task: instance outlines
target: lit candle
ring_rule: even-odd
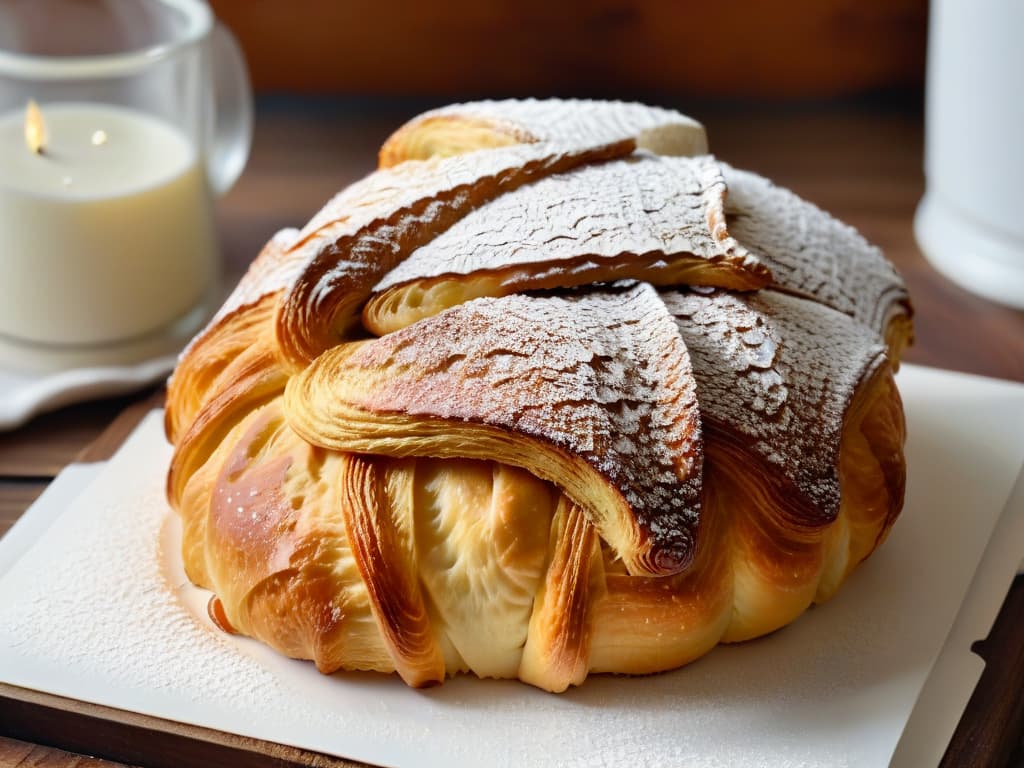
[[[90,103],[46,104],[0,118],[0,336],[36,343],[74,345],[106,343],[142,336],[165,327],[195,307],[215,277],[217,258],[211,199],[199,154],[183,134],[169,124],[136,110]]]

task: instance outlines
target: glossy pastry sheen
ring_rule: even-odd
[[[521,680],[554,692],[582,682],[590,672],[649,673],[682,666],[722,642],[746,640],[779,628],[836,592],[850,572],[881,543],[902,506],[904,420],[892,371],[912,332],[904,284],[881,253],[852,230],[789,192],[708,156],[702,127],[680,114],[630,103],[531,101],[459,104],[420,116],[397,131],[380,150],[381,169],[343,191],[303,229],[282,231],[269,243],[219,314],[185,351],[168,389],[167,430],[175,446],[167,492],[184,525],[183,558],[190,579],[216,593],[210,610],[222,627],[261,639],[289,656],[312,659],[320,669],[396,672],[411,686],[430,685],[458,672]]]

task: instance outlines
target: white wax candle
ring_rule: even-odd
[[[24,111],[0,117],[0,335],[17,340],[70,345],[111,342],[141,336],[168,325],[194,307],[215,276],[217,260],[211,201],[199,154],[183,134],[167,123],[135,110],[89,103],[41,104],[48,139],[43,154],[31,153],[24,139]]]

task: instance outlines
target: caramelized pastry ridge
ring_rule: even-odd
[[[409,472],[389,472],[389,464],[376,458],[344,454],[339,504],[355,560],[384,640],[391,654],[395,669],[409,686],[422,687],[442,682],[445,674],[445,661],[434,639],[431,623],[420,591],[418,571],[413,544],[413,523],[408,518],[410,504],[391,504],[393,495],[408,495]],[[384,487],[389,479],[407,487],[389,494]]]

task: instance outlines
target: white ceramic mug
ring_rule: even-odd
[[[200,324],[219,280],[220,260],[213,218],[213,197],[227,190],[240,175],[249,154],[252,126],[252,97],[246,67],[238,46],[201,0],[10,0],[0,5],[0,351],[21,351],[20,358],[47,357],[74,365],[110,359],[110,349],[152,349],[139,340],[188,334]],[[38,105],[40,120],[27,123],[30,101]]]
[[[1024,36],[1024,3],[1019,0],[932,0],[930,20],[926,110],[926,193],[917,212],[914,229],[922,251],[933,265],[952,280],[982,296],[1024,309]]]

